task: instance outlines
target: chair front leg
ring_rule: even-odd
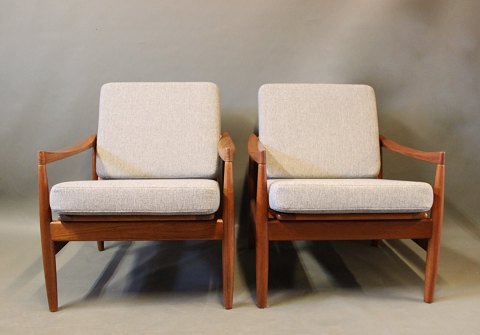
[[[234,211],[233,171],[232,162],[230,161],[226,161],[224,167],[223,205],[223,225],[224,233],[222,243],[222,255],[223,277],[223,285],[224,307],[230,310],[233,306],[234,273],[235,256]]]
[[[222,254],[223,276],[223,289],[224,305],[225,309],[231,309],[233,306],[233,299],[234,277],[234,257],[235,253],[234,248],[234,231],[233,222],[230,223],[224,222],[224,237],[222,241]]]
[[[444,210],[444,188],[445,168],[444,164],[437,164],[434,188],[434,204],[432,210],[433,227],[432,236],[428,241],[426,263],[424,293],[424,302],[428,303],[432,303],[434,299],[434,293],[436,280],[438,269],[438,262],[439,258],[441,234],[443,222]]]
[[[256,249],[256,285],[257,301],[258,307],[263,308],[267,308],[268,284],[268,278],[269,256],[269,243],[267,233],[266,225],[266,220],[261,220],[264,222],[258,221],[256,223],[256,239],[255,243]]]
[[[268,286],[269,253],[268,227],[267,223],[268,217],[268,198],[266,186],[266,169],[265,164],[258,164],[258,176],[256,201],[255,220],[255,235],[256,257],[256,281],[257,303],[259,308],[263,308],[267,307]]]
[[[41,232],[42,246],[42,251],[44,271],[45,280],[49,309],[52,313],[58,310],[57,277],[56,272],[56,262],[54,245],[53,241],[49,241],[45,234]]]
[[[58,310],[57,278],[56,269],[55,247],[54,243],[51,239],[50,232],[50,223],[52,219],[49,202],[49,198],[48,183],[46,171],[46,166],[42,164],[38,164],[39,198],[39,204],[40,226],[42,253],[43,263],[47,296],[49,308],[52,313]]]

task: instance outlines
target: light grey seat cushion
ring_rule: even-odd
[[[380,164],[380,156],[378,123],[374,91],[371,87],[363,85],[299,84],[266,84],[259,89],[259,138],[266,148],[267,154],[267,177],[272,178],[373,178],[378,175]]]
[[[274,210],[287,213],[306,213],[310,214],[333,213],[413,213],[429,211],[433,203],[433,190],[429,183],[376,179],[268,179],[269,206]]]
[[[76,181],[57,184],[52,187],[50,195],[51,208],[54,213],[61,214],[93,215],[108,214],[115,215],[142,214],[169,215],[210,214],[218,211],[220,200],[219,184],[215,181],[204,179],[138,179],[136,180],[110,180],[88,181]]]
[[[101,91],[97,143],[97,175],[103,179],[158,178],[213,178],[216,174],[218,158],[217,145],[220,135],[220,118],[218,88],[214,83],[111,83],[103,85]]]

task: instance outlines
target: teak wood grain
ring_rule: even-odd
[[[386,239],[429,238],[432,233],[432,220],[428,219],[420,220],[394,220],[358,221],[341,221],[337,220],[316,222],[312,221],[286,221],[270,220],[268,223],[268,232],[269,240],[357,240],[380,239]]]
[[[222,200],[223,225],[222,252],[223,282],[224,303],[225,309],[230,309],[233,307],[234,273],[235,256],[234,211],[233,172],[233,165],[232,161],[225,160],[224,169]],[[233,159],[233,153],[235,149],[232,141],[230,145],[232,148],[233,146],[231,159]]]
[[[428,303],[433,301],[435,282],[438,269],[441,229],[443,221],[445,164],[445,152],[426,152],[410,148],[399,144],[383,136],[378,137],[381,148],[390,150],[408,157],[436,164],[435,182],[433,187],[434,195],[434,202],[430,212],[418,213],[319,214],[282,213],[269,209],[266,179],[266,150],[256,135],[252,134],[248,140],[249,168],[248,185],[251,217],[255,227],[253,237],[256,249],[256,269],[257,305],[261,308],[267,307],[268,283],[268,249],[269,241],[280,240],[372,240],[373,245],[377,244],[380,239],[412,239],[420,246],[427,251],[425,270],[424,301]],[[383,165],[379,170],[378,178],[383,178]]]
[[[409,157],[419,160],[423,160],[424,161],[436,164],[444,164],[445,160],[445,152],[428,152],[422,151],[415,149],[399,144],[392,140],[380,134],[380,140],[381,146],[389,150],[403,155]]]
[[[200,222],[185,221],[165,222],[161,221],[119,222],[121,223],[99,221],[81,222],[70,222],[54,221],[50,223],[50,234],[53,241],[95,241],[99,240],[108,241],[144,241],[167,240],[221,240],[223,237],[223,223],[220,219],[219,222]]]
[[[49,200],[49,190],[47,172],[47,164],[66,158],[87,150],[92,149],[91,175],[93,180],[97,180],[96,167],[96,135],[92,135],[75,145],[58,151],[38,151],[38,180],[40,228],[45,279],[49,309],[53,312],[58,310],[57,280],[55,255],[70,241],[97,241],[98,250],[104,250],[104,241],[119,240],[125,241],[144,240],[222,240],[222,248],[223,288],[224,308],[229,309],[233,306],[234,263],[235,253],[234,218],[233,162],[235,154],[235,146],[229,134],[224,132],[218,142],[218,153],[222,161],[221,205],[217,212],[209,215],[101,215],[61,215],[60,220],[52,220],[51,210]]]

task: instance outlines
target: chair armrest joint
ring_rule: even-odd
[[[255,134],[251,134],[249,137],[248,142],[248,149],[249,157],[258,164],[266,164],[266,149]]]

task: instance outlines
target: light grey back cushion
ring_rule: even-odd
[[[272,178],[372,178],[377,176],[380,168],[380,155],[377,113],[374,92],[371,87],[363,85],[302,84],[266,84],[259,89],[259,139],[267,149],[267,177]]]
[[[104,179],[149,178],[212,178],[216,175],[217,163],[217,145],[220,135],[220,118],[218,88],[214,83],[107,83],[101,89],[97,145],[97,175]]]

